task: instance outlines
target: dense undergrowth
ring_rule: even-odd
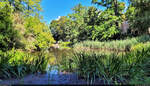
[[[32,73],[40,72],[44,72],[46,68],[48,62],[48,58],[47,54],[42,51],[50,47],[55,41],[52,36],[52,35],[45,22],[42,21],[42,16],[38,14],[35,10],[37,10],[39,13],[41,9],[40,4],[41,1],[40,0],[36,1],[31,0],[30,2],[26,3],[25,4],[25,0],[1,0],[0,3],[0,79],[15,78],[19,78],[24,76],[25,75]],[[41,52],[37,54],[33,54],[30,52],[37,52],[35,51],[39,51]],[[32,9],[28,10],[26,9],[26,5],[27,6]]]
[[[150,74],[149,68],[150,66],[150,44],[144,45],[145,44],[140,44],[139,46],[138,44],[134,50],[130,52],[126,52],[125,54],[115,54],[98,53],[92,52],[88,53],[84,51],[82,52],[75,52],[73,56],[64,58],[64,59],[60,67],[65,71],[76,71],[80,77],[82,77],[87,80],[87,81],[92,83],[93,82],[97,79],[101,79],[102,80],[104,84],[145,84],[149,84],[150,78],[149,76]]]
[[[106,41],[102,42],[98,41],[85,41],[78,43],[74,45],[74,48],[80,48],[78,49],[83,48],[93,48],[98,49],[96,48],[104,49],[108,49],[109,51],[109,49],[124,50],[127,48],[129,48],[129,49],[136,45],[137,44],[141,43],[145,43],[149,41],[150,41],[150,36],[148,35],[143,35],[141,36],[132,38],[128,38],[124,40],[118,40]]]
[[[77,72],[79,76],[84,78],[89,82],[93,82],[99,78],[106,84],[141,84],[146,83],[150,84],[150,70],[150,35],[144,35],[140,36],[138,35],[145,34],[149,34],[148,29],[150,27],[149,20],[149,9],[150,5],[148,0],[139,0],[143,2],[142,3],[137,0],[128,0],[131,2],[125,13],[125,2],[120,2],[120,0],[100,0],[100,2],[97,0],[92,0],[92,3],[100,5],[107,8],[104,10],[99,10],[96,6],[86,7],[79,4],[73,8],[73,13],[69,14],[51,22],[49,26],[42,20],[40,13],[42,9],[40,5],[41,0],[1,0],[0,3],[0,79],[15,78],[20,78],[26,75],[31,73],[44,72],[46,71],[47,64],[51,63],[58,66],[61,71]],[[72,44],[76,44],[72,47],[78,51],[73,53],[71,52],[67,52],[72,55],[63,55],[61,59],[57,57],[57,49],[63,50],[64,49],[71,49],[67,46]],[[129,28],[125,32],[125,37],[122,37],[124,32],[119,29],[122,27],[122,23],[129,21]],[[51,50],[52,48],[56,49],[56,54],[51,56],[47,53],[43,51],[47,50]],[[120,39],[135,35],[136,29],[137,27],[137,37],[132,38],[128,38],[124,40],[115,40]],[[116,52],[111,54],[109,50],[125,51],[122,53]],[[97,49],[102,50],[96,52],[89,49]],[[104,49],[108,50],[106,53],[100,52]],[[88,51],[79,51],[83,48]],[[130,30],[132,32],[127,32]],[[89,40],[91,41],[84,41]],[[30,53],[35,52],[37,53]]]
[[[45,72],[47,66],[48,60],[46,59],[50,58],[46,55],[47,54],[43,52],[36,54],[38,55],[34,55],[30,53],[24,52],[26,51],[16,50],[9,50],[11,51],[3,52],[1,50],[0,55],[0,76],[1,80],[3,78],[20,78],[28,74],[32,74],[38,72]]]

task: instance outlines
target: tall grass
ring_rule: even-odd
[[[139,43],[142,43],[150,41],[150,36],[148,35],[141,35],[143,36],[132,38],[128,38],[124,40],[120,40],[106,41],[102,42],[96,41],[85,41],[78,43],[74,45],[74,48],[79,48],[80,49],[85,47],[90,48],[97,48],[110,49],[125,50],[128,46],[129,48]]]
[[[128,52],[124,54],[120,55],[121,54],[108,54],[110,55],[100,53],[100,54],[94,52],[88,53],[84,52],[80,52],[74,53],[73,57],[69,59],[73,60],[71,61],[73,62],[69,63],[69,60],[64,60],[64,63],[67,64],[67,68],[65,69],[70,70],[76,70],[76,71],[80,77],[81,76],[89,82],[93,82],[97,80],[95,79],[101,79],[104,83],[105,84],[134,84],[141,83],[139,84],[149,83],[150,79],[149,77],[150,73],[149,69],[150,67],[150,44],[148,48],[147,46],[142,49],[138,50],[138,49],[131,52]],[[71,67],[68,66],[69,64]],[[65,68],[65,65],[64,66]]]
[[[10,50],[12,51],[4,52],[0,52],[0,78],[17,78],[15,77],[19,78],[22,77],[27,74],[31,73],[42,72],[46,71],[46,67],[48,62],[47,58],[48,60],[48,57],[43,52],[36,55],[36,56],[26,52],[17,50]]]

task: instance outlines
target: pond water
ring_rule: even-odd
[[[55,64],[60,61],[61,61],[63,57],[68,56],[72,56],[72,53],[75,51],[72,49],[54,49],[52,50],[51,50],[48,52],[51,58],[50,59],[50,64],[54,64],[53,63]]]
[[[79,79],[76,73],[63,72],[59,71],[59,69],[57,65],[57,63],[58,63],[62,60],[63,60],[62,58],[66,56],[72,56],[72,55],[75,50],[74,50],[72,49],[61,49],[63,50],[58,49],[54,49],[46,52],[48,53],[48,54],[50,58],[49,60],[49,64],[47,66],[46,73],[44,74],[39,73],[33,74],[31,74],[22,78],[23,79],[14,79],[4,80],[0,80],[0,84],[8,84],[6,85],[15,84],[88,84],[85,80],[81,79]],[[102,84],[102,82],[99,78],[94,84]],[[88,51],[91,52],[100,52],[96,50],[90,50],[92,51]],[[80,51],[78,50],[76,50],[76,51]]]
[[[73,50],[71,49],[67,50],[69,49],[58,50],[60,49],[54,49],[52,50],[47,52],[50,58],[49,60],[49,64],[47,66],[46,73],[44,74],[39,73],[33,74],[28,75],[20,79],[12,79],[0,80],[0,86],[1,84],[4,85],[21,84],[87,84],[87,82],[83,80],[80,79],[79,81],[78,77],[76,73],[69,73],[61,72],[58,70],[58,66],[56,66],[57,62],[61,61],[63,56],[70,56],[72,54]],[[38,52],[34,53],[35,54]]]

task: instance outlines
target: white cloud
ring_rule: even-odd
[[[57,16],[59,17],[55,20],[59,20],[61,17],[62,16]]]

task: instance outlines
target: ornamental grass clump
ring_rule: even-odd
[[[137,82],[139,81],[143,81],[144,83],[144,77],[149,77],[146,75],[149,75],[148,68],[149,70],[149,66],[150,65],[146,64],[150,62],[149,56],[150,58],[150,46],[148,47],[146,47],[140,50],[138,50],[138,49],[131,52],[126,52],[126,53],[121,55],[119,54],[108,54],[110,55],[104,54],[99,54],[92,52],[91,53],[81,52],[74,53],[74,55],[72,58],[75,69],[76,69],[79,76],[82,77],[89,82],[93,82],[97,80],[97,79],[101,79],[102,80],[104,84],[127,84],[131,81],[137,80]]]

